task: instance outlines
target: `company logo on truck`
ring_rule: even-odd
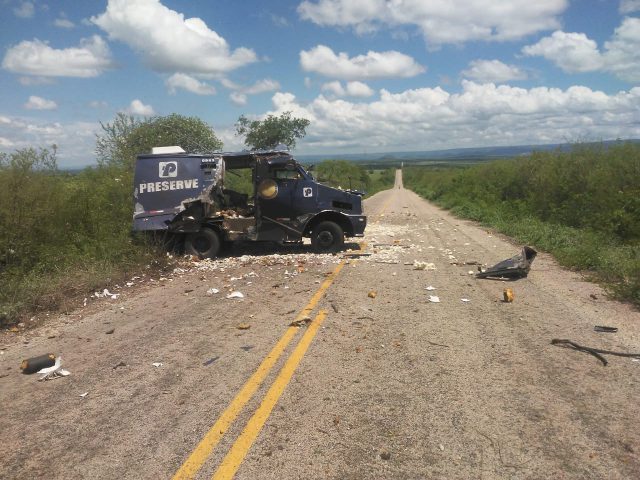
[[[159,162],[159,178],[166,178],[177,177],[177,161],[170,161],[168,162]]]
[[[198,179],[174,180],[143,183],[139,184],[139,193],[150,193],[174,190],[195,189],[199,187]]]

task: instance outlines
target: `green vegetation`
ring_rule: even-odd
[[[292,117],[290,112],[285,112],[279,116],[269,115],[263,120],[249,120],[244,115],[240,116],[235,126],[237,135],[245,136],[245,144],[253,150],[262,150],[274,149],[280,144],[284,144],[290,149],[295,148],[296,140],[304,137],[306,133],[306,129],[311,122],[307,119]]]
[[[79,294],[85,294],[114,282],[119,282],[149,265],[161,267],[166,256],[144,240],[131,238],[133,165],[137,153],[149,152],[152,146],[180,145],[189,152],[206,153],[220,149],[222,144],[207,125],[199,119],[174,115],[137,120],[119,113],[113,123],[103,125],[103,133],[97,137],[98,166],[73,175],[57,170],[56,149],[23,149],[10,154],[0,154],[0,286],[0,325],[10,324],[33,311],[56,308],[67,308],[69,300]]]
[[[519,159],[498,161],[467,168],[437,168],[409,167],[404,170],[404,186],[461,216],[473,219],[496,228],[520,241],[550,252],[564,265],[587,271],[593,278],[602,282],[617,296],[640,305],[640,146],[630,143],[608,146],[575,146],[571,152],[540,152]]]
[[[313,172],[318,181],[330,186],[346,189],[352,189],[366,192],[368,197],[379,191],[392,187],[395,179],[395,171],[392,167],[382,170],[367,170],[358,164],[343,160],[325,160],[316,166]]]

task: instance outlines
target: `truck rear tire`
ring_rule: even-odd
[[[319,252],[334,252],[341,249],[344,244],[344,233],[341,227],[337,224],[331,221],[323,221],[313,228],[311,238],[313,249]]]
[[[213,229],[204,227],[198,232],[188,234],[185,239],[185,252],[189,254],[197,256],[201,259],[207,258],[214,259],[219,253],[221,244],[219,236]]]

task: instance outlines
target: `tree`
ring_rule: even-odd
[[[123,113],[118,113],[112,123],[101,124],[103,132],[97,136],[96,145],[97,162],[102,166],[123,167],[128,171],[132,171],[136,155],[150,152],[152,147],[177,145],[182,147],[187,153],[209,154],[221,150],[223,145],[210,126],[197,117],[187,117],[177,114],[172,114],[168,116],[159,116],[140,120]]]
[[[245,144],[253,150],[263,150],[273,149],[280,144],[284,144],[291,149],[295,148],[296,140],[304,137],[306,133],[306,129],[310,123],[308,119],[292,117],[292,112],[285,112],[279,116],[269,115],[263,120],[249,120],[244,115],[240,116],[236,124],[236,134],[240,136],[245,136]]]

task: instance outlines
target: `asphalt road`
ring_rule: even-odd
[[[130,286],[109,289],[119,297],[88,300],[86,306],[22,333],[0,333],[1,478],[70,478],[405,479],[628,479],[640,477],[640,361],[609,355],[607,367],[588,354],[551,345],[552,338],[565,338],[591,347],[626,352],[640,352],[640,313],[607,298],[597,286],[583,281],[578,274],[560,269],[548,255],[539,254],[528,278],[512,282],[474,279],[475,262],[490,265],[518,253],[520,246],[472,223],[454,218],[404,188],[399,174],[394,189],[379,193],[365,203],[369,222],[363,244],[351,244],[356,255],[313,255],[305,248],[272,251],[242,250],[215,262],[190,263],[165,278],[133,278]],[[71,376],[48,381],[18,373],[21,359],[48,352],[60,355]],[[595,324],[619,327],[617,333],[594,333]],[[501,302],[506,287],[514,289],[514,303]],[[415,269],[414,262],[434,263],[425,269]],[[225,298],[238,290],[244,298]],[[440,303],[431,303],[428,296],[439,296]]]

